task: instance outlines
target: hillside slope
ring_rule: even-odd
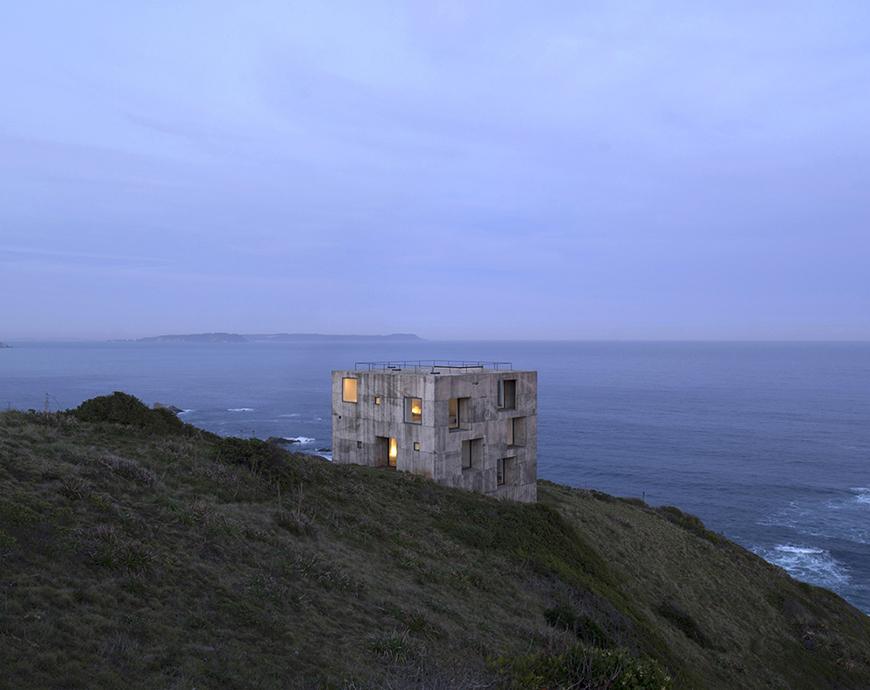
[[[641,503],[540,482],[537,506],[500,502],[400,473],[332,464],[253,441],[222,439],[179,422],[165,410],[150,411],[132,398],[118,394],[85,404],[74,413],[46,415],[11,411],[0,416],[0,686],[19,688],[525,687],[702,688],[870,688],[870,619],[832,593],[800,583],[677,510],[654,510]]]

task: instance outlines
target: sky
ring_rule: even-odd
[[[367,333],[414,332],[426,338],[571,339],[870,339],[870,2],[834,2],[415,2],[109,2],[7,2],[0,31],[0,340],[116,338],[205,331]]]

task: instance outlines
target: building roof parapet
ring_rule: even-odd
[[[388,373],[406,372],[439,374],[462,373],[485,370],[492,371],[509,371],[513,369],[512,363],[505,361],[459,360],[433,359],[429,360],[395,360],[373,361],[356,361],[354,367],[355,371],[376,371]]]

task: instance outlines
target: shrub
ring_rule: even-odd
[[[62,481],[59,491],[61,494],[72,500],[79,500],[85,497],[90,493],[88,485],[80,479],[75,477],[69,477]]]
[[[590,617],[576,612],[569,604],[561,603],[544,611],[545,620],[553,627],[574,633],[579,640],[594,646],[603,647],[608,647],[612,644],[610,638],[598,624]]]
[[[656,512],[670,522],[714,544],[719,544],[725,541],[721,536],[707,529],[702,521],[696,516],[684,512],[673,506],[663,506],[656,509]]]
[[[407,631],[403,632],[394,631],[384,635],[380,636],[372,640],[370,644],[370,649],[378,655],[387,659],[393,662],[400,663],[407,661],[414,655],[414,650]]]
[[[257,439],[244,439],[232,437],[219,438],[215,446],[215,459],[222,462],[241,465],[257,473],[263,472],[267,474],[280,475],[287,469],[286,459],[287,455],[286,451],[267,442]]]
[[[680,630],[690,639],[702,647],[708,648],[712,646],[709,639],[700,628],[690,614],[673,601],[666,601],[659,605],[657,612],[670,623],[675,627]]]
[[[128,425],[143,429],[157,434],[174,433],[182,433],[186,435],[192,435],[200,432],[196,428],[181,421],[169,410],[165,408],[151,409],[136,397],[122,392],[115,392],[111,395],[96,397],[86,401],[70,412],[78,420],[89,422],[103,422]]]
[[[113,527],[109,525],[98,525],[92,529],[79,532],[84,551],[91,563],[109,569],[137,572],[148,569],[154,561],[154,556],[142,543],[128,539]]]
[[[671,679],[653,659],[633,657],[626,649],[602,649],[578,644],[561,653],[555,654],[544,653],[511,659],[500,659],[495,663],[502,675],[503,685],[510,688],[536,690],[540,688],[582,688],[590,690],[668,690],[673,687]]]
[[[100,464],[114,473],[122,477],[143,485],[150,486],[154,484],[156,480],[155,475],[149,470],[141,466],[137,462],[113,455],[105,455],[99,461]]]

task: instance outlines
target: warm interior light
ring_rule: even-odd
[[[415,403],[413,405],[412,403],[411,411],[413,415],[421,415],[422,413],[422,408],[419,404]]]
[[[397,438],[391,437],[389,440],[389,458],[393,460],[397,458],[398,453],[397,444]]]
[[[358,402],[358,379],[350,377],[345,377],[342,381],[342,400],[345,402],[350,402],[354,403]]]

